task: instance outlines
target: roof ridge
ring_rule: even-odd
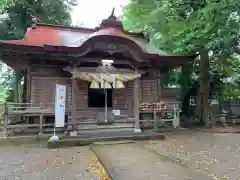
[[[52,24],[40,23],[36,23],[36,27],[38,26],[42,27],[46,27],[57,28],[64,29],[69,31],[73,31],[73,30],[77,31],[79,30],[86,31],[90,31],[88,32],[93,33],[99,30],[96,28],[92,28],[80,27],[74,26],[60,25]],[[137,33],[125,31],[123,33],[127,34],[127,35],[139,37],[143,38],[144,37],[143,33]]]
[[[69,30],[82,30],[94,32],[96,31],[95,28],[93,28],[80,27],[74,26],[62,25],[52,24],[40,23],[36,23],[36,26],[49,27],[55,28],[59,28]]]

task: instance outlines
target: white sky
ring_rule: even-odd
[[[107,18],[111,13],[112,12],[112,8],[115,7],[115,15],[118,16],[122,14],[122,6],[127,4],[130,0],[76,0],[78,4],[77,6],[73,8],[72,16],[73,24],[74,25],[78,25],[83,23],[84,28],[85,27],[95,27],[99,25],[103,19]]]

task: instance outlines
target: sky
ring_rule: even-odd
[[[122,6],[126,5],[129,1],[130,0],[76,0],[78,5],[73,8],[72,15],[73,25],[76,25],[83,24],[82,26],[91,28],[98,26],[101,22],[102,20],[106,18],[111,14],[113,7],[115,7],[115,15],[118,16],[122,14]]]

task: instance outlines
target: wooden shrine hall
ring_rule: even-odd
[[[157,118],[161,119],[161,112],[166,109],[167,98],[161,87],[160,75],[162,70],[183,66],[194,58],[190,56],[171,56],[159,50],[153,45],[148,42],[141,33],[133,33],[125,31],[122,24],[113,13],[108,18],[103,20],[99,26],[93,29],[87,28],[62,26],[56,25],[33,23],[32,27],[28,28],[23,39],[17,40],[0,41],[0,54],[1,60],[14,69],[17,75],[24,77],[24,86],[23,90],[24,102],[16,102],[6,105],[5,110],[5,129],[16,129],[16,127],[31,127],[40,128],[41,133],[45,132],[53,122],[54,116],[55,94],[56,84],[63,84],[67,86],[66,107],[66,129],[70,132],[85,130],[91,125],[97,128],[99,126],[109,124],[119,123],[124,128],[125,123],[131,124],[131,130],[140,131],[140,120],[146,119],[156,121]],[[18,124],[17,119],[21,120]]]

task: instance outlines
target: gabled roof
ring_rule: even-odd
[[[9,44],[26,46],[37,47],[51,46],[68,47],[81,47],[85,42],[94,37],[100,36],[119,37],[124,38],[130,40],[135,43],[139,46],[143,53],[163,56],[167,55],[165,52],[161,51],[148,42],[141,33],[134,33],[126,32],[123,28],[121,21],[118,21],[115,15],[114,16],[114,9],[112,13],[108,18],[103,20],[101,24],[97,27],[93,29],[89,28],[81,28],[65,26],[46,24],[35,23],[32,27],[28,28],[26,33],[23,39],[19,40],[0,41],[0,45],[3,44]]]
[[[116,54],[122,51],[126,54],[122,55],[125,59],[125,55],[131,58],[139,64],[144,66],[144,64],[149,64],[154,67],[175,66],[187,63],[193,59],[193,56],[176,56],[170,55],[158,49],[152,44],[148,42],[141,33],[133,33],[125,31],[121,22],[114,16],[114,12],[97,27],[92,29],[90,28],[84,28],[47,24],[34,23],[32,27],[28,28],[23,39],[19,40],[0,41],[0,55],[9,59],[13,58],[17,59],[18,62],[23,61],[24,57],[28,62],[28,57],[39,57],[52,59],[61,57],[64,61],[69,62],[69,58],[70,56],[77,61],[78,56],[87,58],[89,54],[92,56],[99,56],[93,53],[100,51],[105,59],[105,51],[109,54]],[[22,55],[22,59],[18,57]],[[120,60],[122,57],[118,57]],[[18,67],[15,65],[11,65],[13,66]]]
[[[36,24],[35,27],[28,28],[26,34],[22,40],[16,40],[0,41],[3,43],[20,45],[31,46],[37,46],[44,47],[45,45],[52,46],[78,47],[79,47],[85,42],[92,37],[101,36],[115,36],[124,38],[129,39],[138,44],[144,53],[150,54],[163,55],[161,56],[168,55],[164,52],[159,50],[151,44],[140,34],[129,33],[112,27],[97,30],[95,29],[79,28],[71,27],[59,26],[44,24]]]

